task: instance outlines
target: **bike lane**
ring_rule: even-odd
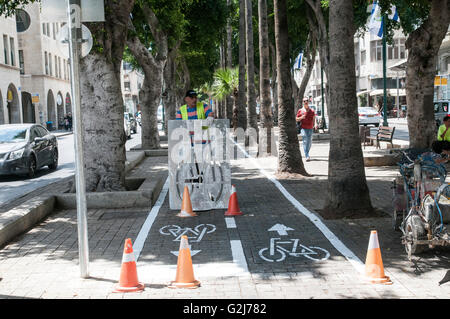
[[[169,194],[163,194],[164,188],[158,200],[162,204],[158,208],[158,202],[149,214],[140,231],[133,246],[143,280],[155,283],[166,283],[175,279],[180,241],[183,235],[188,237],[195,277],[201,282],[205,280],[211,283],[223,276],[238,276],[247,273],[246,264],[242,263],[243,257],[235,256],[237,250],[239,255],[239,248],[233,240],[234,236],[230,224],[224,217],[224,210],[197,211],[195,217],[177,217],[178,211],[169,208]]]

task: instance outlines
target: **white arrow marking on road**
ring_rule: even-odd
[[[192,250],[190,251],[191,253],[191,257],[195,255],[200,252],[202,251],[200,250]],[[178,257],[179,253],[179,251],[171,251],[172,254]]]
[[[287,235],[288,235],[287,231],[291,230],[295,230],[282,224],[277,224],[273,226],[267,231],[277,231],[280,236]]]

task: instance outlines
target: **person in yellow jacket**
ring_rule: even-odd
[[[448,115],[446,115],[443,119],[443,124],[439,127],[437,135],[437,140],[440,141],[449,141],[450,143],[450,116]]]
[[[188,120],[203,119],[207,119],[207,117],[214,117],[214,113],[210,107],[206,104],[197,101],[197,94],[194,90],[190,90],[186,92],[185,99],[186,104],[180,107],[176,115],[176,120]]]

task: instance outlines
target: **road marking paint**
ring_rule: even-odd
[[[277,179],[271,174],[264,170],[254,158],[250,157],[248,153],[237,143],[234,140],[230,139],[244,154],[246,158],[250,159],[255,166],[259,169],[262,174],[268,178],[293,205],[317,227],[330,242],[350,263],[360,274],[364,274],[365,267],[361,260],[348,248],[335,235],[315,214],[311,212],[307,209],[291,195]]]
[[[237,228],[234,218],[226,217],[225,220],[227,227],[227,228],[231,229],[232,228]]]
[[[230,243],[232,252],[233,262],[243,274],[248,274],[248,267],[246,261],[245,255],[243,249],[242,244],[240,240],[230,240]]]
[[[137,261],[144,245],[145,241],[152,226],[157,216],[162,205],[163,204],[169,188],[169,177],[167,177],[159,196],[154,206],[153,206],[140,230],[133,246],[133,249],[135,253],[135,257],[136,261]]]
[[[235,266],[235,272],[232,274],[237,275],[241,274],[244,275],[249,275],[248,268],[242,244],[240,240],[230,240],[230,244],[232,253],[233,263]],[[234,217],[225,217],[226,225],[228,229],[232,229],[237,228]]]

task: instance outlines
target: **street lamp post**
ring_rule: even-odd
[[[321,68],[321,95],[322,111],[323,129],[325,130],[327,128],[325,118],[324,100],[324,87],[323,74],[324,72],[322,66]]]
[[[383,33],[383,37],[382,41],[383,45],[383,55],[382,53],[383,61],[383,124],[384,126],[388,126],[387,115],[387,104],[386,73],[386,28],[387,30],[386,21],[386,17],[384,14],[382,17]]]

